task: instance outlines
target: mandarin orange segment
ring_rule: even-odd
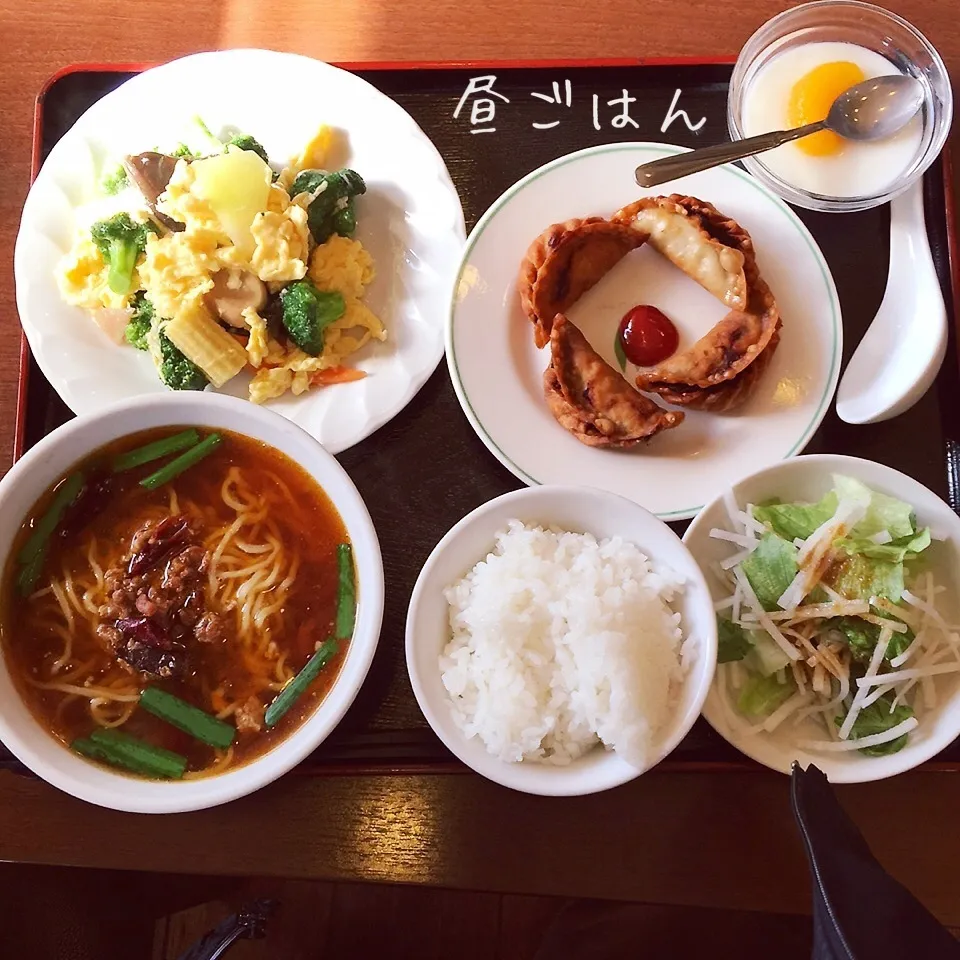
[[[791,89],[788,107],[788,122],[792,128],[818,122],[826,118],[830,108],[837,97],[851,87],[865,80],[865,74],[857,64],[845,61],[821,63],[798,80]],[[843,147],[843,139],[830,131],[823,131],[796,141],[798,148],[811,156],[824,156],[838,153]]]

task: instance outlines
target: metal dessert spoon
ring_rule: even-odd
[[[825,130],[831,131],[846,139],[857,141],[882,140],[897,133],[916,115],[924,101],[923,87],[916,79],[901,74],[874,78],[855,85],[836,98],[825,120],[788,130],[772,132],[750,138],[728,142],[664,158],[638,166],[635,172],[636,182],[642,187],[652,187],[723,164],[767,151],[794,140]]]

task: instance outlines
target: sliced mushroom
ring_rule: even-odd
[[[124,160],[124,166],[133,182],[143,195],[151,211],[158,221],[172,231],[177,232],[184,230],[184,225],[159,211],[156,206],[157,201],[166,189],[178,162],[178,158],[153,151],[149,151],[140,154],[127,156]]]
[[[206,294],[205,301],[209,309],[224,322],[234,327],[247,328],[242,312],[250,307],[259,312],[265,305],[267,298],[267,290],[265,284],[254,274],[248,271],[236,268],[225,268],[213,275],[214,287]]]

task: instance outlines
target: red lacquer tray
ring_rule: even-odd
[[[463,203],[468,229],[505,188],[536,167],[573,150],[617,140],[665,140],[690,147],[726,139],[725,106],[732,60],[715,61],[602,61],[442,64],[342,64],[402,104],[433,140],[444,157]],[[387,598],[381,643],[363,690],[337,730],[298,770],[309,774],[462,771],[423,721],[407,680],[403,652],[405,610],[419,569],[438,540],[456,521],[478,505],[520,485],[487,452],[462,413],[443,363],[412,403],[386,427],[339,457],[367,502],[380,536],[385,569]],[[958,509],[960,500],[960,380],[956,333],[951,322],[949,354],[935,386],[910,412],[886,423],[862,427],[847,426],[831,412],[806,450],[840,452],[882,461],[917,478]],[[883,208],[842,217],[799,211],[830,263],[842,304],[848,357],[881,302],[888,269],[888,210]],[[146,65],[84,65],[65,68],[49,82],[37,100],[33,163],[35,174],[47,152],[86,108]],[[957,264],[949,160],[945,153],[925,177],[928,230],[952,322],[956,316]],[[16,456],[71,415],[35,365],[24,342],[21,361]],[[752,765],[701,721],[662,766],[677,769],[739,769]],[[954,744],[928,767],[960,769],[960,744]],[[694,133],[680,116],[662,132],[672,104],[704,124]],[[484,95],[495,104],[494,117],[472,107]],[[490,84],[499,96],[482,92]],[[481,126],[495,130],[475,136]]]

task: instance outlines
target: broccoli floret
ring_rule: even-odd
[[[306,279],[291,284],[281,291],[282,313],[282,323],[290,338],[301,350],[312,356],[318,356],[323,352],[325,328],[343,315],[345,311],[345,301],[339,292],[319,291],[311,281]]]
[[[178,158],[182,158],[190,160],[195,159],[200,155],[193,152],[186,144],[181,142],[169,155]]]
[[[127,171],[122,164],[118,164],[117,166],[105,172],[101,180],[101,189],[108,195],[115,195],[130,185],[130,181]]]
[[[326,179],[329,175],[328,171],[312,169],[300,171],[294,180],[290,190],[290,196],[296,196],[302,193],[313,193]]]
[[[158,233],[156,226],[151,222],[137,223],[124,211],[107,220],[95,222],[91,228],[91,236],[108,267],[108,285],[113,292],[122,295],[128,293],[132,284],[133,275],[137,260],[144,250],[149,233]]]
[[[348,237],[352,236],[356,228],[355,198],[366,192],[366,184],[360,175],[352,169],[344,168],[331,173],[320,170],[305,170],[298,175],[291,187],[291,197],[306,192],[317,194],[308,206],[308,226],[315,241],[321,244],[334,234]]]
[[[154,318],[155,312],[152,302],[146,297],[144,291],[138,291],[134,296],[132,303],[132,316],[125,329],[125,336],[127,341],[136,348],[140,350],[147,350],[149,346],[147,340],[147,336],[150,331]]]
[[[235,146],[242,150],[249,151],[256,153],[265,163],[269,164],[269,157],[264,147],[253,136],[246,134],[238,134],[228,141],[227,146]]]
[[[169,388],[175,390],[202,390],[209,383],[208,379],[201,369],[191,361],[174,345],[164,333],[158,330],[159,360],[158,371],[160,379]]]

